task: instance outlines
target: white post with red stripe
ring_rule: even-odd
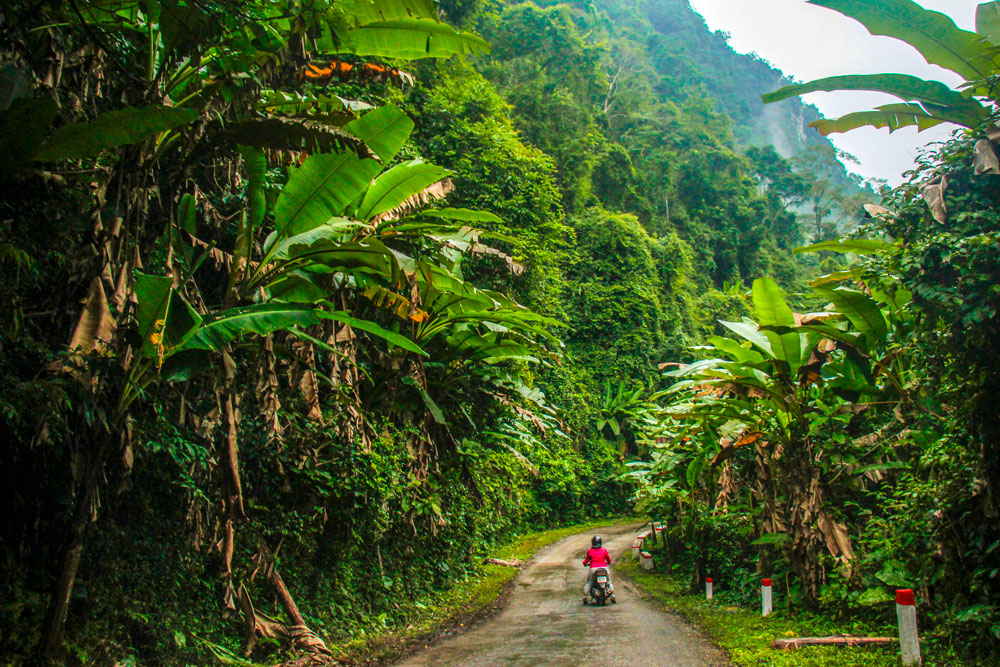
[[[709,577],[705,579],[706,595],[706,600],[712,600],[713,596],[713,578]]]
[[[772,613],[772,580],[769,578],[764,578],[762,581],[761,591],[762,589],[762,616],[766,617]]]
[[[642,545],[642,540],[636,538],[632,545],[632,553],[634,558],[638,561]]]
[[[914,591],[909,589],[901,589],[896,591],[896,608],[899,632],[899,638],[903,665],[918,665],[922,664],[919,642]]]
[[[643,551],[640,552],[641,560],[641,565],[642,569],[647,570],[654,570],[654,562],[653,557],[650,553]]]

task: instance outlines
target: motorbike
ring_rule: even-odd
[[[610,581],[609,570],[603,567],[597,568],[593,574],[593,581],[590,590],[590,601],[599,606],[604,606],[609,601],[613,604],[617,604]],[[584,605],[588,604],[588,600],[584,600]]]

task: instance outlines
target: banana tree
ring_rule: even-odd
[[[711,459],[711,466],[741,458],[752,449],[752,494],[760,512],[761,530],[766,535],[787,534],[782,550],[800,582],[806,602],[815,603],[824,580],[823,553],[827,551],[847,568],[853,553],[846,531],[823,494],[826,482],[842,468],[843,427],[873,404],[897,400],[904,382],[888,361],[873,356],[886,347],[890,332],[883,310],[869,294],[845,286],[816,288],[831,302],[827,311],[800,316],[792,312],[775,281],[764,277],[753,284],[753,300],[759,321],[722,322],[737,338],[712,337],[703,352],[716,355],[666,374],[678,381],[668,390],[677,397],[668,412],[700,429],[712,428],[725,433]]]
[[[71,525],[47,619],[42,649],[57,657],[85,534],[104,469],[117,460],[131,461],[129,407],[161,373],[179,379],[189,377],[195,365],[176,363],[183,356],[215,351],[230,369],[232,343],[263,338],[281,330],[308,337],[305,327],[335,320],[418,356],[424,351],[408,338],[322,300],[276,298],[277,279],[294,275],[290,265],[265,278],[274,261],[260,254],[259,233],[267,219],[268,168],[333,152],[352,154],[351,174],[366,184],[392,160],[412,124],[393,108],[358,115],[367,107],[319,92],[310,84],[294,94],[286,91],[312,58],[329,60],[339,54],[409,59],[470,53],[488,48],[479,37],[456,30],[438,20],[435,4],[426,0],[352,0],[348,2],[243,3],[236,12],[226,5],[128,0],[99,0],[47,7],[30,19],[39,25],[25,34],[81,47],[62,72],[82,84],[71,104],[59,104],[68,87],[39,80],[20,86],[11,106],[0,111],[0,170],[18,177],[41,165],[57,173],[68,160],[95,167],[92,245],[88,245],[86,300],[63,368],[78,376],[95,401],[107,401],[109,417],[80,438],[88,444]],[[197,214],[219,204],[226,193],[211,173],[234,172],[242,161],[247,180],[234,247],[225,248],[232,233],[218,225],[206,242]],[[324,265],[297,257],[296,272],[321,266],[329,274],[384,270],[400,262],[371,238],[348,262],[342,242]],[[231,519],[243,516],[235,441],[237,414],[230,397],[219,406],[228,430],[222,459],[229,469],[236,505]],[[88,355],[108,356],[121,363],[122,379],[86,372]],[[223,289],[203,279],[213,262],[226,266]],[[168,276],[151,275],[153,259],[166,250]],[[398,189],[398,183],[368,208],[373,217]],[[275,239],[274,256],[296,247]],[[381,255],[377,268],[364,264],[371,255]]]
[[[913,126],[919,131],[947,122],[975,130],[995,112],[996,95],[994,78],[1000,71],[1000,2],[984,2],[977,7],[976,32],[961,30],[947,15],[925,9],[912,0],[886,0],[875,3],[858,0],[809,0],[813,4],[832,9],[860,22],[873,34],[896,38],[915,48],[929,63],[953,71],[964,79],[965,83],[955,90],[940,82],[897,73],[835,76],[788,86],[762,96],[765,104],[817,91],[862,90],[880,92],[899,98],[901,102],[881,106],[873,110],[855,112],[836,119],[823,119],[810,124],[824,135],[869,126],[891,130]]]
[[[655,436],[650,434],[650,430],[657,426],[659,422],[650,415],[656,408],[655,402],[659,395],[643,398],[644,389],[640,387],[627,389],[624,382],[619,382],[616,388],[608,380],[605,385],[597,428],[599,432],[608,434],[619,442],[621,454],[625,455],[630,446],[635,449],[640,442],[647,442]]]

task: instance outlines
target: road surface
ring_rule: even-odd
[[[722,652],[682,620],[665,612],[657,605],[642,600],[637,593],[614,578],[618,604],[599,607],[582,605],[582,589],[586,572],[580,564],[590,544],[591,533],[567,538],[540,551],[518,577],[515,591],[503,612],[463,634],[446,639],[397,664],[407,666],[440,665],[484,666],[501,665],[558,665],[708,667],[724,667],[727,663]],[[615,562],[631,546],[637,526],[615,526],[600,532]]]

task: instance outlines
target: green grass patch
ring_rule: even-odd
[[[518,569],[494,565],[482,565],[476,574],[443,592],[414,601],[400,601],[398,618],[406,620],[404,624],[390,626],[336,645],[328,645],[337,658],[355,661],[388,661],[410,650],[422,640],[430,641],[442,632],[452,629],[460,630],[469,622],[474,620],[496,602],[506,586],[517,575]],[[592,522],[518,536],[509,543],[491,549],[488,556],[502,560],[527,560],[540,549],[575,534],[611,525],[627,523],[628,519],[606,520]]]
[[[615,570],[643,592],[704,630],[728,654],[734,667],[899,667],[898,645],[858,647],[814,646],[785,651],[770,648],[770,643],[777,638],[828,636],[839,634],[850,635],[896,637],[896,626],[836,620],[828,617],[802,612],[791,615],[780,607],[780,600],[775,599],[775,612],[765,620],[758,609],[736,608],[717,598],[710,602],[704,599],[704,594],[689,594],[686,588],[668,575],[644,571],[632,559],[625,559]],[[922,650],[925,667],[965,667],[984,664],[970,661],[961,657],[941,638],[922,639]]]

